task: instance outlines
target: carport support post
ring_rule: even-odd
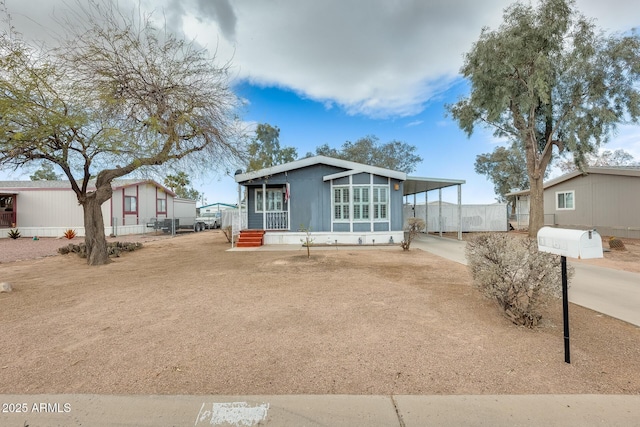
[[[564,334],[564,342],[565,358],[565,362],[570,364],[570,348],[569,327],[568,304],[568,289],[567,270],[566,257],[561,255],[562,288],[563,300],[563,312]]]

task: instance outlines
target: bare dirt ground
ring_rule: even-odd
[[[74,254],[6,262],[6,252],[22,244],[35,248],[40,241],[0,239],[0,281],[12,282],[15,292],[0,294],[0,324],[3,330],[0,351],[0,393],[227,394],[499,394],[575,393],[640,394],[640,328],[571,304],[571,364],[564,363],[560,302],[548,308],[542,328],[530,330],[514,326],[471,286],[466,267],[419,250],[340,248],[336,250],[313,249],[309,260],[305,251],[281,252],[226,252],[229,246],[219,230],[146,242],[142,250],[123,255],[107,266],[89,267]]]

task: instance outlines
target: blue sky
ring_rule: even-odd
[[[419,114],[403,117],[374,118],[363,115],[351,115],[338,106],[327,108],[323,103],[306,98],[286,89],[257,87],[244,82],[235,89],[237,93],[251,102],[246,108],[245,120],[258,123],[267,123],[280,128],[280,146],[292,146],[296,148],[300,157],[325,143],[337,148],[347,140],[352,141],[368,135],[375,135],[383,143],[396,139],[415,146],[423,160],[411,175],[416,176],[467,180],[463,188],[463,203],[495,203],[492,184],[472,170],[476,154],[492,151],[495,145],[492,138],[487,138],[486,132],[481,131],[470,139],[450,120],[444,117],[444,103],[457,99],[458,94],[463,93],[467,88],[464,82],[459,82],[442,97],[429,101]],[[443,199],[457,201],[457,189],[443,190]],[[437,191],[429,194],[430,200],[437,200]],[[207,193],[207,200],[212,201]]]
[[[396,139],[416,146],[424,160],[411,175],[417,176],[467,180],[462,189],[463,203],[491,203],[495,201],[492,184],[473,171],[476,155],[492,151],[498,143],[488,130],[480,129],[469,139],[445,113],[445,105],[468,93],[468,87],[458,74],[464,55],[477,39],[483,26],[497,28],[502,21],[503,9],[513,2],[506,0],[322,0],[119,0],[120,8],[134,6],[158,19],[168,29],[205,47],[221,63],[230,63],[235,93],[247,102],[240,116],[248,127],[264,122],[279,127],[281,146],[295,146],[300,157],[324,143],[334,147],[367,135],[376,135],[383,143]],[[576,8],[587,17],[597,17],[596,24],[606,31],[624,32],[640,25],[640,6],[636,0],[576,0]],[[54,28],[52,10],[59,14],[67,7],[63,0],[6,0],[7,5],[25,35],[46,39],[46,28]],[[238,196],[235,182],[222,171],[213,170],[205,176],[193,177],[194,188],[204,193],[207,202],[234,202]],[[623,126],[606,149],[624,148],[640,161],[640,127]],[[0,179],[28,179],[28,171],[0,172]],[[453,189],[442,192],[444,200],[455,201],[457,194]],[[438,192],[431,192],[428,198],[435,201]]]

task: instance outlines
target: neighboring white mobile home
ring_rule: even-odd
[[[68,229],[74,229],[79,236],[84,236],[84,226],[83,209],[78,204],[76,196],[68,181],[0,181],[0,229],[18,228],[23,236],[59,237]],[[140,234],[150,230],[146,225],[155,221],[174,217],[174,204],[190,204],[195,217],[195,201],[177,198],[175,193],[152,180],[136,180],[129,179],[113,181],[113,197],[102,205],[102,210],[106,235]],[[6,237],[6,232],[0,232],[0,237]]]

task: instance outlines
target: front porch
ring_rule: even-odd
[[[16,224],[16,213],[14,212],[0,212],[0,228],[15,228]]]

